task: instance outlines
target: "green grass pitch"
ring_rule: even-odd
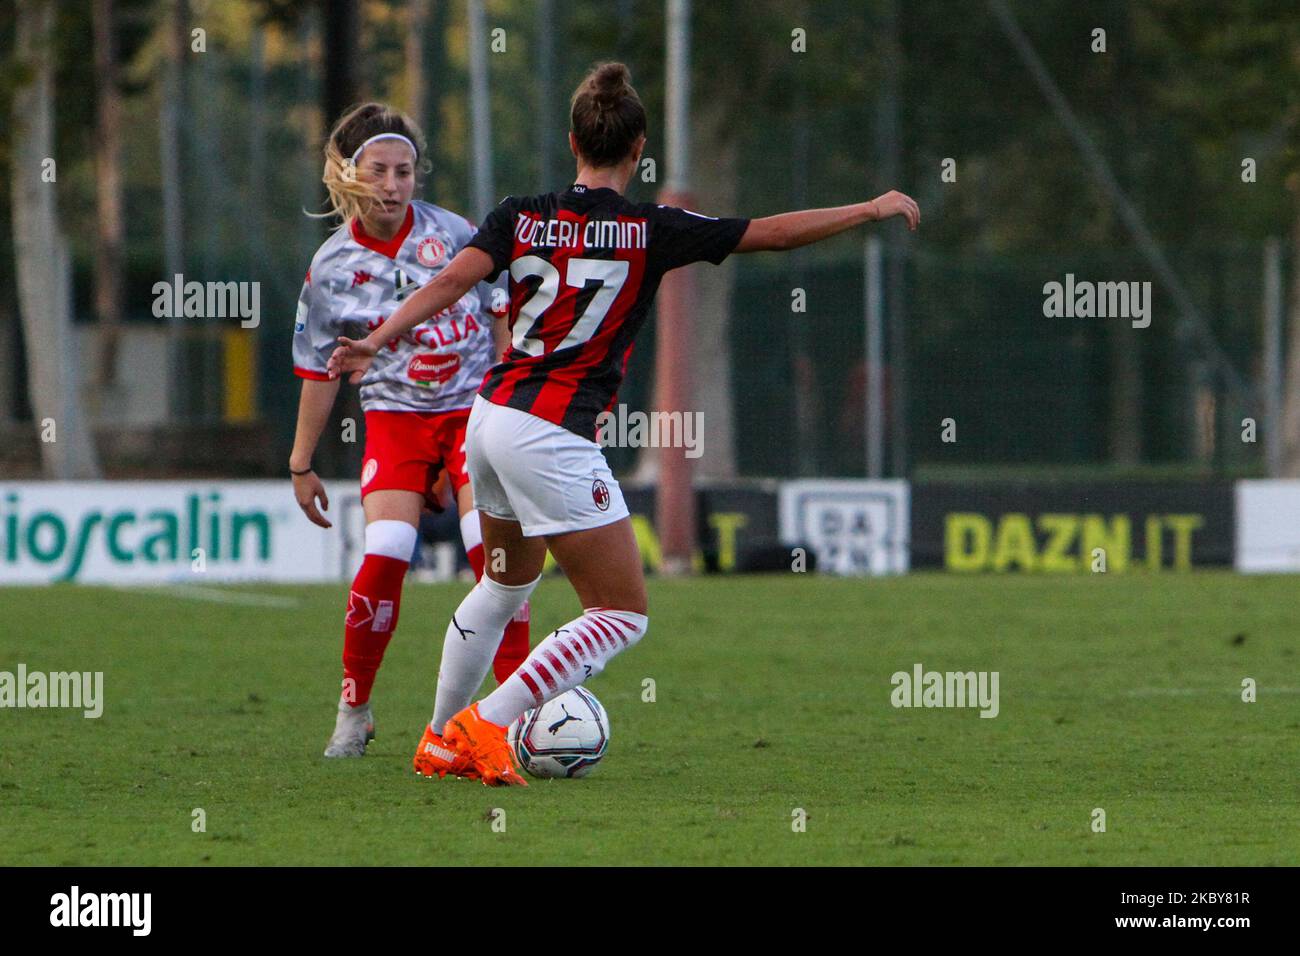
[[[441,633],[465,585],[410,586],[374,697],[379,736],[363,760],[328,762],[319,755],[333,723],[345,591],[340,587],[235,587],[228,592],[275,596],[272,606],[214,603],[158,590],[0,588],[0,671],[104,671],[106,706],[99,720],[59,710],[0,710],[0,865],[205,864],[866,864],[1243,865],[1300,863],[1300,629],[1297,578],[1197,573],[1189,575],[967,577],[933,574],[867,581],[796,575],[651,581],[650,635],[590,685],[611,713],[612,743],[604,763],[584,781],[535,781],[527,790],[491,790],[465,780],[427,781],[412,775],[409,758],[431,708]],[[919,662],[929,670],[998,670],[1001,714],[982,720],[974,710],[893,708],[890,676]],[[534,637],[574,616],[577,601],[563,579],[547,579],[534,597]],[[1094,807],[1106,811],[1106,833],[1091,831]],[[1242,702],[1241,683],[1257,681],[1258,701]],[[796,807],[807,812],[806,832],[791,827]],[[195,808],[205,811],[206,832],[192,830]],[[493,830],[493,809],[504,809],[505,832]],[[646,678],[654,679],[655,702],[642,701]]]

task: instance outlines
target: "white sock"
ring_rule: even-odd
[[[479,514],[476,510],[471,510],[460,518],[460,527],[464,549],[467,553],[475,547],[482,545],[482,538]]]
[[[598,675],[615,655],[634,644],[647,632],[648,617],[639,613],[601,608],[585,610],[583,616],[554,631],[533,649],[526,661],[502,684],[479,703],[479,713],[484,719],[506,727],[524,713]]]
[[[375,554],[409,562],[413,556],[418,536],[417,528],[401,520],[383,519],[368,523],[364,530],[365,554]]]
[[[509,586],[493,581],[485,574],[456,609],[445,635],[433,716],[429,725],[440,735],[448,719],[468,705],[488,673],[507,624],[528,598],[540,579],[521,586]]]

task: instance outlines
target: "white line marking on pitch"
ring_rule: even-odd
[[[219,589],[196,585],[174,585],[153,587],[125,587],[120,589],[140,594],[254,607],[285,608],[295,608],[301,605],[300,600],[290,597]]]

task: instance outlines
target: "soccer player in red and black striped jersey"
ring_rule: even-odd
[[[668,270],[704,259],[718,265],[737,245],[750,222],[745,219],[719,219],[672,207],[632,203],[611,187],[576,183],[564,192],[524,198],[507,197],[490,213],[472,245],[491,255],[493,271],[508,270],[511,278],[512,347],[506,361],[492,368],[478,393],[488,402],[525,411],[594,442],[598,415],[613,405],[636,336],[648,315],[661,278]]]
[[[646,115],[623,64],[607,63],[593,68],[572,97],[570,143],[579,168],[574,184],[562,192],[501,201],[453,261],[363,341],[341,337],[328,365],[333,376],[367,369],[382,347],[486,278],[509,272],[511,348],[487,375],[473,406],[467,430],[467,462],[487,553],[500,555],[455,612],[444,646],[439,680],[463,686],[483,679],[506,624],[536,586],[548,548],[576,590],[585,613],[548,634],[513,675],[484,699],[459,711],[442,726],[427,726],[415,758],[416,771],[431,777],[463,769],[490,785],[524,785],[506,741],[506,727],[521,714],[599,674],[609,660],[645,635],[649,618],[642,566],[624,499],[596,441],[596,415],[612,407],[634,342],[664,272],[698,261],[721,262],[729,253],[795,249],[873,220],[902,216],[913,230],[920,221],[916,202],[894,191],[862,204],[794,212],[758,219],[719,219],[676,208],[627,201],[623,195],[645,145]]]

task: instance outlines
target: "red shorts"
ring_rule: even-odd
[[[454,494],[469,482],[465,466],[465,432],[470,408],[437,413],[374,411],[365,412],[366,441],[361,479],[362,497],[376,490],[404,490],[424,494],[428,493],[442,468],[447,470]]]

